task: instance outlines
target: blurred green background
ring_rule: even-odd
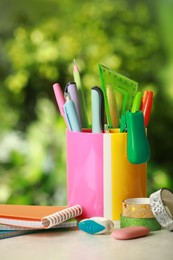
[[[172,133],[173,123],[173,38],[172,28],[173,20],[173,1],[169,0],[144,0],[123,0],[95,0],[91,1],[51,0],[0,0],[0,120],[1,124],[0,131],[0,203],[36,204],[59,205],[67,203],[66,192],[66,171],[65,124],[59,113],[51,85],[58,81],[63,89],[68,81],[73,80],[72,68],[75,57],[80,70],[88,108],[90,112],[90,89],[95,85],[100,85],[98,65],[100,63],[138,82],[139,90],[150,89],[154,90],[154,102],[152,114],[148,130],[148,136],[151,147],[151,158],[148,164],[148,194],[162,187],[173,189],[172,166],[172,159],[173,137]]]

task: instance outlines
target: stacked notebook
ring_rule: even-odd
[[[63,206],[40,206],[20,205],[16,205],[0,204],[0,239],[9,237],[31,233],[39,232],[45,230],[74,227],[77,226],[77,220],[74,218],[82,214],[82,210],[81,206],[77,205],[71,207]]]

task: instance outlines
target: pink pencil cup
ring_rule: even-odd
[[[103,134],[98,134],[78,132],[72,132],[67,130],[66,134],[67,146],[67,189],[68,205],[71,206],[75,204],[78,204],[82,206],[83,212],[81,216],[83,218],[87,218],[95,216],[103,216]]]

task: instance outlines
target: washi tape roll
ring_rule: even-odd
[[[165,188],[163,188],[151,194],[150,199],[150,203],[152,211],[155,217],[162,227],[166,228],[170,231],[173,231],[173,193],[169,190]]]
[[[150,204],[149,198],[130,198],[132,199],[127,199],[123,201],[123,216],[127,217],[136,218],[154,218],[153,212],[152,212]]]
[[[144,226],[150,229],[150,231],[156,231],[161,229],[161,226],[156,219],[157,218],[132,218],[121,215],[120,218],[120,228],[123,228],[131,226]]]

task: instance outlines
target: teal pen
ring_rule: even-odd
[[[64,108],[65,116],[71,131],[77,132],[81,132],[82,129],[81,128],[80,122],[78,117],[76,109],[74,103],[71,99],[69,93],[65,93],[65,97],[66,101],[64,105]]]
[[[91,94],[92,112],[92,132],[95,133],[102,133],[104,129],[104,99],[102,89],[96,86],[91,89]]]

